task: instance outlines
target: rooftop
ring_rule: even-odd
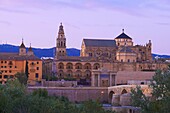
[[[0,60],[42,60],[40,59],[34,55],[20,55],[17,53],[0,53]]]
[[[110,40],[96,39],[83,39],[84,43],[86,46],[95,47],[116,47],[116,43],[115,40]]]

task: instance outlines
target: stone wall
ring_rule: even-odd
[[[77,81],[48,81],[42,80],[42,86],[45,87],[70,87],[77,86]]]
[[[108,88],[106,87],[28,87],[28,92],[31,92],[39,88],[42,88],[47,89],[48,93],[50,94],[48,95],[55,96],[62,96],[66,97],[72,102],[81,102],[91,100],[99,100],[101,102],[107,102],[108,100]]]
[[[116,75],[116,81],[115,79],[116,84],[127,84],[128,82],[128,80],[142,80],[140,81],[147,80],[151,80],[155,73],[156,72],[151,72],[137,71],[118,71]]]

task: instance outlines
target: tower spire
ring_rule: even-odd
[[[56,48],[56,56],[66,56],[66,40],[64,32],[64,29],[62,23],[60,23],[58,34]]]
[[[122,33],[124,33],[124,29],[122,29]]]
[[[24,44],[23,38],[22,37],[22,42],[19,49],[19,55],[26,55],[26,48]]]
[[[64,34],[64,31],[63,26],[61,21],[59,28],[59,30],[58,34]]]

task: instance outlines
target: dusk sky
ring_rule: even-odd
[[[133,40],[135,44],[139,44],[143,45],[152,40],[153,46],[153,53],[166,54],[170,54],[170,0],[0,0],[0,44],[6,43],[15,45],[19,45],[24,37],[25,46],[29,46],[31,42],[33,47],[43,48],[47,48],[56,46],[56,39],[58,31],[58,27],[62,21],[64,28],[67,41],[67,48],[76,48],[81,49],[82,38],[88,38],[113,39],[121,33],[123,28],[125,29],[125,33],[129,35]]]

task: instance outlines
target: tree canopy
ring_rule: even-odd
[[[170,108],[169,110],[170,102],[170,69],[169,69],[165,71],[158,70],[154,76],[153,77],[153,81],[152,79],[150,87],[152,88],[152,96],[151,98],[147,98],[142,92],[140,87],[136,87],[138,88],[132,90],[132,103],[134,106],[141,107],[143,113],[170,113]]]
[[[69,102],[68,98],[62,97],[49,96],[47,90],[43,89],[39,89],[34,91],[31,93],[27,92],[27,89],[24,84],[23,84],[17,79],[13,79],[15,80],[10,80],[4,85],[0,84],[0,113],[115,113],[111,111],[106,111],[102,108],[101,104],[96,101],[88,101],[78,106],[76,104]]]

